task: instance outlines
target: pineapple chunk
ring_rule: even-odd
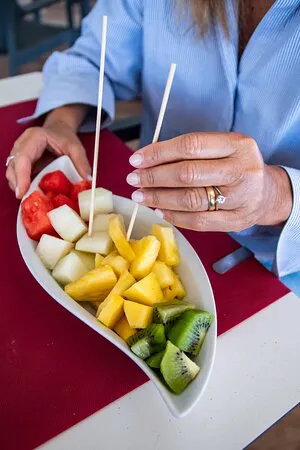
[[[132,328],[136,328],[140,329],[145,328],[151,324],[152,320],[153,312],[153,307],[147,306],[130,301],[124,301],[124,311],[130,327]]]
[[[115,324],[114,330],[120,337],[126,341],[131,335],[135,334],[137,330],[130,327],[130,326],[126,317],[127,316],[123,316],[116,325]]]
[[[80,301],[99,301],[104,300],[109,293],[117,282],[117,278],[114,272],[110,266],[106,265],[97,269],[95,269],[87,273],[76,281],[65,286],[65,292],[71,297],[75,300]]]
[[[120,215],[115,215],[110,218],[109,225],[109,234],[117,249],[120,255],[130,262],[134,261],[135,254],[126,238],[126,232],[124,224],[123,219]]]
[[[147,276],[151,271],[153,265],[157,258],[160,248],[160,242],[153,236],[147,236],[140,240],[138,244],[138,248],[136,253],[136,257],[131,264],[130,271],[135,278],[139,280]]]
[[[102,262],[104,259],[105,258],[101,255],[97,253],[95,256],[95,268],[99,268],[100,267]]]
[[[124,299],[120,296],[116,294],[112,295],[109,301],[105,307],[103,309],[98,317],[97,317],[99,321],[109,328],[113,328],[121,318],[123,315],[123,309]]]
[[[156,261],[153,266],[152,271],[155,275],[158,281],[161,288],[162,289],[169,287],[175,283],[175,275],[171,268],[169,267],[164,263],[160,261]]]
[[[128,270],[129,268],[129,263],[126,259],[119,255],[118,255],[117,251],[112,251],[109,255],[105,257],[101,264],[101,265],[106,264],[111,266],[118,277],[124,272]]]
[[[139,240],[132,240],[131,239],[130,244],[136,256],[138,256],[138,255],[140,251],[140,249],[141,239]]]
[[[121,295],[129,288],[134,284],[136,280],[134,278],[128,271],[125,271],[120,277],[119,279],[111,291],[106,298],[99,306],[97,312],[97,317],[105,306],[107,305],[112,295],[116,294]]]
[[[171,301],[175,299],[175,298],[179,299],[183,299],[186,295],[186,291],[181,281],[178,276],[174,273],[175,279],[173,285],[163,290],[164,297],[166,301]]]
[[[164,301],[163,293],[155,276],[152,272],[141,280],[136,283],[124,292],[123,295],[128,299],[140,303],[151,306],[156,303],[159,303]]]
[[[159,260],[170,266],[177,266],[180,262],[179,252],[176,241],[173,229],[170,227],[154,224],[152,228],[151,234],[155,236],[161,243],[161,247],[159,252],[158,259]]]

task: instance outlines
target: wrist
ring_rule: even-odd
[[[257,225],[283,225],[288,219],[291,213],[293,204],[293,198],[291,182],[287,173],[283,168],[277,166],[265,165],[264,190],[264,203],[263,213]]]
[[[87,114],[89,109],[89,105],[76,104],[71,105],[66,105],[58,108],[50,112],[46,117],[44,124],[45,127],[51,127],[56,124],[61,125],[66,125],[75,133],[77,132],[80,126]]]

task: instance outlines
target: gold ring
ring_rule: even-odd
[[[214,188],[212,187],[205,187],[208,199],[208,211],[215,211],[216,209],[216,192]]]

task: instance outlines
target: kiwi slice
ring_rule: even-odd
[[[199,354],[207,332],[213,320],[213,315],[207,311],[195,310],[197,309],[185,311],[168,332],[167,336],[169,340],[181,350],[195,356]]]
[[[197,375],[200,369],[193,361],[189,358],[179,349],[169,341],[167,341],[166,349],[160,365],[161,372],[165,381],[170,388],[174,393],[179,394],[183,392],[187,386]]]
[[[196,307],[192,304],[184,301],[177,300],[166,303],[158,304],[154,307],[153,316],[153,322],[158,323],[162,323],[165,325],[169,323],[178,317],[187,310],[193,309]]]
[[[159,344],[164,343],[165,345],[166,340],[164,326],[161,324],[151,324],[146,328],[139,331],[128,338],[126,342],[131,348],[133,344],[134,344],[140,339],[144,337],[149,337],[153,344]]]
[[[164,350],[150,356],[150,357],[146,359],[146,364],[147,362],[148,366],[154,369],[159,369],[160,367],[161,362],[165,352]]]
[[[148,338],[147,337],[143,337],[134,343],[131,348],[131,351],[140,358],[144,360],[145,359],[151,356],[151,344]]]
[[[165,332],[163,324],[153,324],[146,328],[136,333],[132,336],[128,338],[127,343],[131,348],[132,352],[142,359],[146,359],[153,354],[161,351],[165,348],[166,342]]]

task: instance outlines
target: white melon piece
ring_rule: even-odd
[[[107,255],[112,249],[113,244],[108,232],[94,232],[90,238],[87,233],[76,243],[75,249],[79,251],[91,253],[99,253],[102,255]]]
[[[46,234],[43,234],[41,238],[36,249],[38,255],[46,268],[52,270],[61,258],[62,258],[70,252],[73,247],[73,244],[69,242],[63,240]]]
[[[87,230],[87,226],[77,213],[73,209],[66,205],[64,205],[49,212],[48,216],[53,227],[58,234],[65,240],[70,242],[74,242],[78,240]]]
[[[115,214],[98,214],[94,217],[93,226],[93,232],[102,231],[108,231],[109,219]]]
[[[113,213],[113,199],[112,192],[103,188],[95,188],[94,214],[95,216],[100,213],[104,214]],[[78,198],[79,204],[80,214],[83,220],[89,221],[90,210],[91,196],[91,188],[90,190],[86,190],[79,193]]]
[[[81,260],[83,264],[87,267],[88,271],[93,270],[95,267],[95,255],[91,253],[81,252],[82,251],[73,250],[72,252],[76,254]]]
[[[84,275],[89,271],[82,261],[80,257],[73,251],[67,255],[60,260],[55,267],[52,273],[53,278],[57,281],[64,286],[69,283],[76,281]]]

